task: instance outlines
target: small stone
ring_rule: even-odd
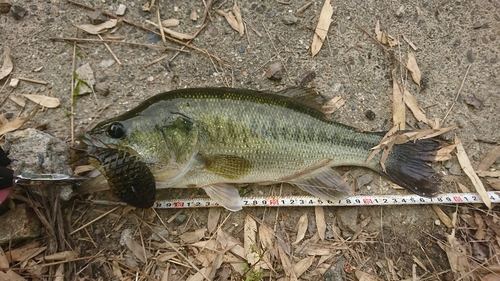
[[[440,226],[441,225],[441,221],[438,219],[436,219],[434,223],[436,226]]]
[[[453,41],[453,46],[456,47],[460,46],[462,41],[461,38],[456,38],[454,42]]]
[[[160,41],[161,40],[160,36],[159,36],[156,34],[149,32],[148,32],[146,36],[146,39],[147,43],[156,43]]]
[[[266,78],[271,79],[269,80],[280,81],[282,78],[282,66],[280,62],[276,62],[271,64],[270,64],[266,73],[265,74]]]
[[[0,0],[0,13],[8,13],[10,11],[12,4],[13,3],[9,0]]]
[[[207,27],[207,31],[209,35],[213,37],[217,36],[219,32],[217,28],[215,26],[211,25]]]
[[[286,14],[284,15],[282,20],[285,25],[292,25],[296,23],[297,23],[298,19],[295,15],[291,14]]]
[[[123,16],[124,15],[126,10],[126,6],[123,4],[119,4],[119,5],[115,13],[115,14],[119,16]]]
[[[397,15],[395,16],[399,18],[403,17],[405,12],[404,11],[404,6],[400,6],[400,8],[396,11],[395,15]]]
[[[460,165],[457,163],[453,163],[449,169],[449,172],[453,175],[461,175],[462,173],[462,171]]]
[[[106,17],[103,15],[101,11],[97,10],[92,12],[87,16],[90,22],[94,25],[100,24],[106,21]]]
[[[360,229],[359,228],[358,224],[357,226],[358,208],[341,208],[337,213],[337,217],[339,221],[339,226],[344,230],[355,232]]]
[[[95,91],[99,94],[103,96],[107,96],[109,93],[109,86],[105,83],[97,83],[94,87]]]
[[[273,12],[269,12],[268,16],[270,17],[268,18],[274,18],[276,16],[276,12],[272,11]]]
[[[147,78],[147,81],[151,83],[152,82],[154,81],[154,77],[151,76]]]
[[[466,57],[469,63],[473,63],[474,62],[474,58],[472,50],[468,50],[466,53]]]
[[[344,24],[339,24],[339,29],[340,33],[344,34],[347,30]]]
[[[25,204],[18,204],[15,208],[10,210],[6,213],[0,217],[0,220],[2,225],[0,228],[0,245],[11,242],[12,243],[29,238],[38,238],[41,234],[41,223],[34,211],[30,207]]]
[[[19,79],[15,78],[12,78],[9,84],[9,86],[13,88],[17,88],[17,87],[19,83]]]
[[[238,48],[238,52],[241,53],[245,53],[245,47],[243,46],[239,46]]]
[[[162,242],[169,237],[169,233],[167,229],[155,226],[155,227],[152,228],[157,232],[153,232],[150,238],[152,240],[158,242]],[[161,237],[165,238],[163,239]],[[159,234],[160,236],[157,235]]]
[[[186,220],[187,216],[188,215],[182,214],[178,215],[175,219],[175,222],[179,224],[181,224]]]
[[[111,59],[109,60],[104,60],[99,63],[99,66],[103,69],[109,68],[110,66],[114,65],[115,61],[116,60]]]
[[[356,179],[358,189],[362,187],[363,186],[367,185],[373,181],[373,176],[371,174],[367,173],[366,173]]]
[[[91,87],[93,87],[95,83],[95,78],[93,70],[90,65],[90,63],[86,63],[81,66],[75,71],[77,75],[78,79],[78,83],[75,84],[75,89],[78,89],[78,95],[82,95],[93,92]],[[86,83],[81,83],[80,80],[84,81]]]
[[[478,29],[482,27],[483,27],[483,23],[479,22],[477,22],[473,24],[473,29]]]
[[[355,0],[355,2],[359,5],[361,5],[362,4],[362,0]]]
[[[368,110],[364,112],[364,116],[365,115],[367,119],[372,120],[374,120],[376,116],[374,112],[372,110]]]
[[[489,37],[490,41],[495,41],[496,40],[496,36],[494,34],[490,34]]]
[[[14,19],[19,20],[20,20],[25,17],[26,13],[27,13],[26,9],[21,6],[17,4],[14,4],[10,9],[11,12]]]

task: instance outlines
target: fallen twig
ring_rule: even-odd
[[[32,79],[23,77],[18,77],[17,79],[28,82],[44,85],[47,85],[48,83],[48,82],[37,80]]]
[[[139,43],[122,41],[114,40],[110,40],[102,39],[104,40],[92,39],[79,38],[63,37],[52,37],[48,39],[59,41],[74,41],[79,42],[100,43],[114,43],[132,45],[141,46],[145,47],[162,49],[188,53],[188,51],[179,48],[175,48],[169,47],[150,44]]]
[[[459,89],[452,104],[446,113],[441,123],[443,124],[446,119],[454,106],[456,103],[463,87],[465,80],[468,74],[471,67],[471,63],[468,67],[466,72]]]

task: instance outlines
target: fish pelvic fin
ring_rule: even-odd
[[[385,163],[386,168],[385,172],[380,168],[378,172],[384,175],[395,183],[421,196],[430,197],[434,195],[439,191],[440,175],[429,164],[436,159],[437,150],[440,148],[440,143],[434,139],[421,139],[423,140],[411,141],[401,144],[392,146],[392,152]]]
[[[327,200],[337,200],[352,195],[352,190],[339,173],[334,170],[328,165],[317,170],[287,181],[288,183],[293,184],[300,188],[300,189],[317,197]]]
[[[238,211],[242,209],[242,205],[241,198],[237,190],[233,185],[222,183],[212,185],[203,187],[208,196],[215,201],[220,205],[229,210],[234,212]]]

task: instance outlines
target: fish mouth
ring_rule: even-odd
[[[101,148],[111,148],[106,144],[102,142],[102,141],[95,137],[85,132],[81,138],[81,139],[87,146],[91,146]]]

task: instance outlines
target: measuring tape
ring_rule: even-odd
[[[286,207],[309,206],[368,206],[391,205],[416,205],[441,204],[484,203],[478,193],[448,193],[446,194],[441,194],[431,198],[414,195],[358,195],[345,198],[334,201],[330,200],[325,200],[311,196],[271,196],[245,197],[241,198],[241,203],[243,207]],[[195,198],[191,199],[157,200],[152,208],[163,209],[199,208],[214,207],[221,207],[218,203],[209,198]],[[125,203],[113,201],[101,200],[91,200],[89,201],[96,204],[111,205],[126,205]],[[500,192],[487,192],[489,198],[492,203],[500,203]]]

